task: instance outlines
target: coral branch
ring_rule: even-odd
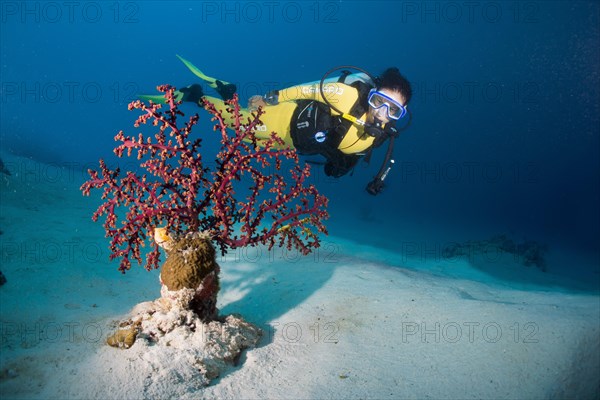
[[[322,221],[327,218],[327,199],[312,185],[304,186],[311,170],[307,164],[301,167],[295,150],[285,146],[283,141],[274,133],[267,139],[258,139],[255,134],[262,111],[243,122],[237,95],[228,102],[228,119],[208,101],[203,104],[216,123],[215,128],[221,135],[221,148],[216,157],[216,168],[212,170],[204,166],[200,150],[201,138],[191,139],[190,135],[199,118],[194,114],[182,127],[178,127],[178,117],[184,117],[174,96],[175,88],[165,85],[157,88],[164,93],[169,109],[163,112],[160,104],[135,101],[129,104],[129,109],[143,112],[135,121],[135,128],[148,123],[159,128],[154,137],[147,137],[140,133],[137,138],[126,136],[121,130],[115,137],[115,141],[122,142],[113,151],[118,157],[131,156],[134,151],[146,174],[140,176],[133,172],[127,172],[122,178],[119,168],[112,170],[100,159],[100,171],[89,170],[90,179],[80,187],[84,195],[89,195],[92,189],[102,189],[103,202],[93,215],[94,222],[104,216],[104,228],[110,240],[111,259],[121,258],[119,269],[123,272],[131,268],[131,260],[142,263],[140,249],[156,227],[163,225],[169,230],[178,234],[197,231],[206,231],[224,255],[228,249],[259,244],[296,248],[304,255],[320,245],[319,233],[328,233]],[[154,244],[146,259],[145,269],[158,268],[160,255],[158,246]],[[239,185],[247,184],[249,193],[243,201],[236,197]],[[286,160],[294,165],[289,171],[284,171],[283,164]],[[225,120],[233,120],[230,127]]]

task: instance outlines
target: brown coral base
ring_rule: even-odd
[[[218,277],[219,269],[218,265],[214,271],[204,278],[200,286],[200,289],[192,299],[189,306],[199,317],[204,322],[209,322],[217,319],[218,315],[217,302],[217,297],[219,289],[219,282]]]

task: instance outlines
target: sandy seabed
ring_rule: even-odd
[[[329,398],[360,399],[435,398],[538,399],[597,398],[600,394],[600,299],[597,290],[584,290],[533,268],[525,268],[509,256],[489,262],[484,259],[430,261],[401,257],[392,252],[329,236],[321,252],[301,259],[281,252],[236,253],[220,259],[222,284],[219,301],[220,315],[239,314],[265,332],[260,342],[206,387],[179,362],[148,351],[148,344],[140,339],[127,351],[106,346],[105,339],[136,304],[160,297],[158,274],[137,268],[122,277],[108,261],[101,229],[89,221],[92,200],[78,197],[77,182],[28,182],[13,175],[10,182],[2,182],[2,270],[9,281],[0,288],[0,399],[66,399]],[[18,166],[15,160],[3,155],[6,165]],[[502,279],[489,272],[502,268]]]

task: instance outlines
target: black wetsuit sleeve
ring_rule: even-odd
[[[338,151],[340,153],[335,156],[328,158],[328,162],[325,164],[324,171],[327,176],[331,176],[337,178],[347,174],[350,170],[351,171],[358,162],[360,158],[360,156],[352,154],[345,154]]]

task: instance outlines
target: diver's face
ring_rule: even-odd
[[[387,106],[382,106],[376,109],[371,106],[369,106],[367,117],[368,122],[372,123],[376,119],[384,124],[389,123],[390,119],[387,114]],[[406,106],[406,99],[399,91],[395,91],[388,89],[383,88],[378,90],[378,92],[382,93],[398,102],[404,106]]]

